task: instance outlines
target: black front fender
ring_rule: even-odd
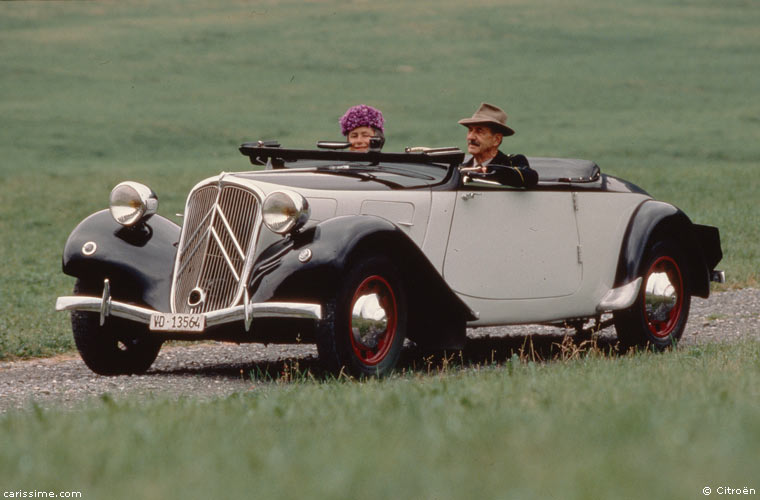
[[[62,263],[64,273],[87,281],[102,283],[106,277],[111,281],[111,292],[115,299],[143,304],[160,311],[168,312],[173,267],[180,233],[179,225],[156,214],[145,223],[129,229],[116,223],[108,210],[102,210],[91,215],[82,221],[71,233],[64,248]]]
[[[294,237],[285,239],[269,247],[259,258],[254,266],[250,282],[254,302],[272,300],[323,301],[334,293],[346,272],[355,260],[373,252],[387,256],[397,265],[408,286],[411,310],[436,310],[439,317],[444,312],[450,312],[459,318],[475,319],[473,313],[454,293],[415,243],[399,228],[387,220],[371,215],[341,216],[327,220]]]
[[[371,248],[371,241],[409,239],[399,229],[387,220],[374,216],[337,216],[296,235],[284,239],[267,248],[258,259],[254,266],[250,281],[254,301],[259,302],[270,300],[320,300],[330,295],[336,288],[342,274],[348,267],[350,258],[361,248]]]

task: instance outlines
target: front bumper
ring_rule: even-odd
[[[210,312],[204,314],[206,328],[241,321],[245,321],[246,331],[250,328],[251,321],[256,318],[287,318],[319,320],[322,316],[321,305],[309,303],[281,302],[265,302],[263,303],[250,303]],[[107,316],[114,316],[141,323],[150,324],[151,316],[159,311],[122,302],[114,301],[104,293],[104,297],[78,296],[68,296],[58,297],[56,303],[56,311],[77,311],[100,312],[101,325]]]

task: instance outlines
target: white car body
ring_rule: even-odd
[[[409,236],[465,304],[478,315],[478,319],[467,323],[472,326],[535,323],[595,315],[604,296],[612,290],[622,240],[631,215],[640,204],[651,197],[640,193],[564,191],[531,191],[507,188],[484,191],[464,188],[457,191],[416,190],[412,191],[330,191],[300,188],[298,192],[307,199],[311,208],[310,226],[341,215],[372,215],[388,220]],[[243,178],[238,182],[261,192],[262,199],[284,186],[266,182],[266,172],[261,172],[255,182]]]

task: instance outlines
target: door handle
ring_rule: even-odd
[[[481,196],[482,193],[476,192],[467,192],[462,195],[461,198],[466,201],[467,200],[469,200],[475,198],[475,196]]]

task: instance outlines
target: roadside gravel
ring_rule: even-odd
[[[0,363],[0,412],[32,406],[73,408],[84,402],[107,394],[114,399],[126,397],[163,398],[193,397],[207,399],[255,390],[276,380],[282,384],[292,373],[307,370],[319,373],[314,345],[280,345],[208,343],[194,344],[165,346],[150,371],[142,376],[103,377],[93,374],[75,354],[43,359]],[[715,342],[733,342],[743,339],[760,339],[760,289],[742,289],[713,294],[708,300],[693,298],[688,326],[681,342],[682,346]],[[538,339],[545,344],[561,341],[564,334],[563,330],[551,327],[530,325],[514,327],[487,327],[468,331],[468,344],[464,352],[467,358],[477,357],[481,353],[490,353],[491,359],[509,357],[511,350],[523,346],[530,335],[539,334]],[[422,369],[422,358],[410,347],[405,354],[404,362],[409,369]],[[614,330],[610,328],[601,331],[601,339],[614,343]]]

